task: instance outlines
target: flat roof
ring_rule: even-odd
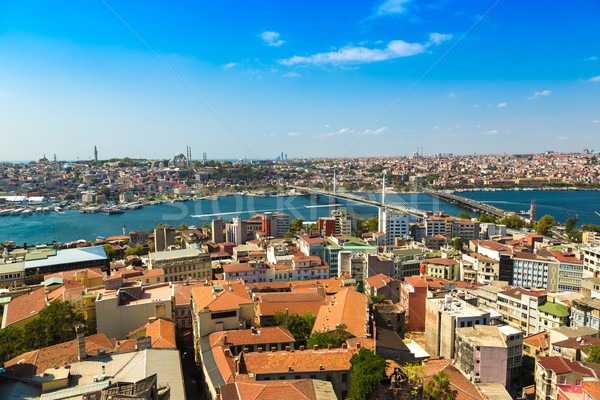
[[[188,249],[183,249],[167,251],[157,252],[153,252],[148,255],[151,260],[159,260],[175,258],[184,257],[189,257],[204,254],[204,251],[198,249],[192,248],[186,248]]]
[[[49,249],[37,250],[33,250],[27,254],[25,264],[25,269],[37,268],[61,264],[68,264],[92,261],[103,261],[107,260],[104,250],[101,246],[96,246],[92,247],[86,247],[70,249],[47,251]]]

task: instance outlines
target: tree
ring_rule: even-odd
[[[298,218],[293,220],[292,220],[290,224],[290,230],[293,232],[298,232],[302,230],[303,228],[303,222],[304,222],[302,218]]]
[[[286,326],[286,319],[287,321],[287,328],[295,339],[298,345],[305,345],[310,335],[315,322],[316,318],[311,312],[305,312],[302,316],[296,313],[289,314],[287,317],[285,312],[279,311],[275,313],[274,320],[276,326]]]
[[[423,400],[455,400],[458,395],[458,391],[451,388],[450,381],[450,377],[443,371],[441,371],[432,376],[432,377],[425,387],[423,391]]]
[[[100,191],[101,194],[105,196],[106,199],[109,199],[110,197],[110,188],[109,188],[106,186],[104,186]]]
[[[525,227],[525,221],[518,216],[516,215],[511,215],[513,216],[508,216],[502,219],[499,223],[506,226],[508,227],[506,228],[518,230],[524,227]]]
[[[21,354],[26,351],[23,347],[23,331],[20,329],[13,326],[8,326],[7,328],[0,330],[0,366],[4,362],[13,358]]]
[[[84,323],[83,316],[76,314],[76,310],[72,303],[55,300],[39,312],[37,318],[26,324],[24,328],[23,341],[25,351],[46,347],[68,341],[74,339],[76,335],[74,328],[79,324]]]
[[[355,233],[357,237],[361,237],[363,233],[367,232],[367,229],[365,220],[363,218],[359,218],[357,221],[357,225]]]
[[[115,253],[115,252],[110,244],[107,244],[103,246],[103,248],[107,257],[109,261],[112,261],[114,259]]]
[[[346,331],[347,327],[345,324],[340,324],[342,325],[337,326],[335,331],[331,332],[324,331],[318,332],[313,332],[310,336],[307,342],[307,347],[312,347],[317,344],[320,348],[326,348],[330,345],[335,348],[338,348],[349,339],[354,336]]]
[[[351,366],[350,370],[351,374],[352,387],[346,399],[360,400],[364,400],[368,399],[379,383],[386,378],[385,371],[388,362],[374,352],[365,348],[361,348],[358,353],[354,354],[350,360]]]
[[[371,300],[372,300],[374,304],[380,304],[385,303],[385,302],[387,299],[385,295],[377,295],[375,296],[371,296]]]
[[[464,244],[462,239],[457,237],[457,238],[454,239],[453,244],[454,249],[458,251],[462,251],[463,249],[463,244]]]
[[[207,229],[211,226],[207,223],[209,222],[204,222],[202,226],[203,228]]]
[[[464,211],[461,211],[457,216],[458,218],[463,219],[470,219],[473,217],[470,214]]]
[[[144,254],[146,252],[143,246],[139,245],[136,245],[135,248],[130,248],[126,250],[125,255],[126,256],[135,255],[140,256]]]
[[[183,231],[188,229],[188,227],[183,221],[178,228],[179,231]]]
[[[552,216],[548,215],[544,215],[535,225],[534,229],[541,235],[547,235],[550,231],[552,227],[556,225],[556,221],[555,220]]]
[[[522,362],[521,373],[522,377],[522,381],[521,383],[523,387],[529,386],[535,384],[535,358],[527,355],[523,355]]]
[[[309,230],[314,231],[318,230],[319,228],[318,229],[318,224],[316,223],[312,223],[314,224],[310,225]]]
[[[375,216],[368,219],[365,224],[366,230],[369,232],[377,232],[379,228],[378,227],[378,218],[379,217]]]
[[[288,231],[287,233],[286,231],[285,238],[293,238],[294,236],[294,235],[291,231]]]
[[[497,218],[494,215],[490,214],[482,214],[479,218],[479,222],[484,223],[495,223],[497,222]]]
[[[585,352],[589,355],[588,356],[585,360],[586,362],[595,363],[597,364],[600,363],[600,345],[590,346]]]
[[[565,225],[565,230],[567,233],[567,234],[575,229],[576,229],[576,220],[573,218],[571,217],[567,219]]]
[[[416,362],[412,363],[408,363],[401,367],[401,372],[407,377],[409,384],[411,388],[411,393],[414,397],[418,394],[418,390],[422,386],[424,379],[426,375],[426,370],[424,366]]]

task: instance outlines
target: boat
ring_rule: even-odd
[[[26,209],[21,212],[21,216],[29,216],[33,214],[33,211],[29,209]]]
[[[3,209],[5,210],[0,210],[0,216],[4,216],[11,215],[11,210],[9,209]]]
[[[217,201],[219,198],[219,196],[215,195],[210,195],[212,196],[207,196],[202,199],[212,201]]]
[[[105,209],[104,212],[108,215],[112,215],[123,214],[124,212],[123,210],[116,208],[111,208],[109,209]]]

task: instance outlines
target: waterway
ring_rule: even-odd
[[[54,239],[58,242],[68,242],[78,240],[92,240],[98,237],[105,237],[122,234],[124,226],[126,232],[137,230],[149,231],[159,222],[177,227],[183,222],[189,226],[202,224],[218,217],[229,220],[237,216],[245,219],[259,212],[284,212],[290,214],[291,219],[302,218],[306,221],[315,221],[320,217],[329,216],[333,207],[348,207],[348,212],[367,219],[378,212],[375,207],[342,202],[331,205],[329,198],[318,198],[306,196],[272,197],[240,196],[224,196],[214,201],[204,200],[170,203],[145,207],[137,210],[129,210],[117,215],[95,214],[82,214],[74,210],[66,210],[61,213],[34,214],[29,216],[0,216],[0,240],[12,240],[21,245],[24,241],[31,245],[49,243]],[[494,191],[492,192],[465,192],[460,195],[486,202],[509,211],[527,210],[533,197],[536,201],[538,217],[547,214],[553,215],[559,222],[564,222],[568,216],[566,210],[573,215],[578,214],[580,223],[589,223],[600,224],[600,217],[594,211],[600,212],[600,192],[584,191]],[[464,210],[459,207],[433,198],[424,194],[413,193],[409,194],[386,194],[386,202],[398,204],[404,202],[422,210],[439,210],[455,215]],[[372,199],[380,199],[381,195],[376,193],[364,195]]]

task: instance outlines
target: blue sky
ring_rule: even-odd
[[[600,3],[593,1],[576,2],[440,0],[436,1],[392,0],[376,2],[224,2],[72,1],[0,1],[0,160],[29,160],[56,153],[59,159],[89,159],[96,144],[101,158],[122,157],[167,158],[191,145],[194,159],[206,152],[209,158],[273,158],[282,152],[294,157],[406,155],[423,146],[425,153],[484,153],[600,150]]]

